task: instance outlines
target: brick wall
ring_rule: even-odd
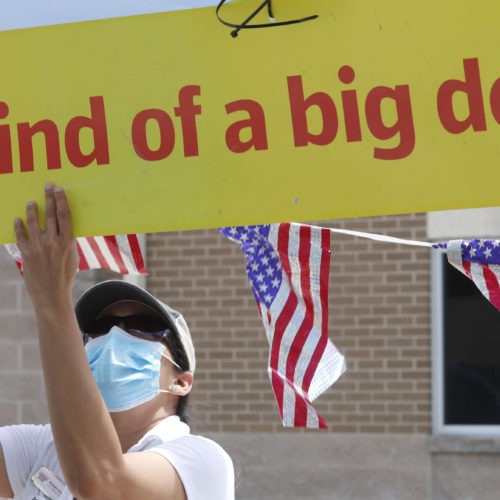
[[[2,334],[0,338],[0,425],[4,425],[23,422],[28,423],[44,421],[48,421],[41,367],[39,359],[34,316],[31,311],[29,300],[14,262],[2,249],[0,256],[0,273],[2,277],[0,284],[0,315]]]
[[[429,433],[431,428],[430,349],[430,258],[429,249],[376,242],[344,235],[334,235],[330,291],[330,337],[346,356],[349,368],[343,378],[318,400],[317,407],[335,432],[394,433]],[[244,271],[244,259],[237,245],[226,240],[215,229],[157,234],[148,236],[148,266],[151,272],[147,288],[184,313],[192,331],[197,349],[198,367],[191,409],[197,431],[248,432],[282,431],[266,372],[268,351],[267,342]],[[425,238],[425,214],[335,220],[332,226],[421,240]]]
[[[330,337],[347,357],[349,369],[340,381],[317,401],[317,406],[334,432],[430,433],[430,376],[429,253],[427,249],[374,242],[349,236],[334,235],[330,291]],[[267,377],[268,345],[244,271],[244,260],[238,246],[226,240],[215,230],[204,230],[155,234],[148,236],[148,266],[151,272],[147,285],[150,290],[184,312],[193,332],[197,349],[198,369],[191,407],[194,426],[198,432],[283,431]],[[36,341],[35,326],[30,304],[17,270],[8,256],[3,252],[0,257],[0,314],[3,334],[0,341],[0,425],[19,422],[46,422],[48,418]],[[334,226],[415,239],[425,239],[425,215],[408,215],[335,221]],[[93,281],[107,278],[103,273],[81,273],[75,288],[75,297]]]
[[[36,324],[30,300],[16,266],[13,260],[4,250],[0,248],[0,274],[2,278],[0,282],[0,318],[2,335],[0,337],[0,426],[21,423],[47,423],[49,418],[36,332]],[[113,277],[117,275],[98,270],[78,274],[73,292],[75,299],[94,282]]]

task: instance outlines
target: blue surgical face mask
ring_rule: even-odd
[[[159,384],[161,361],[162,356],[170,359],[165,354],[166,348],[162,343],[138,338],[127,333],[119,327],[113,326],[108,334],[89,340],[85,347],[86,352],[92,373],[107,407],[110,412],[124,411],[135,407],[152,399],[161,392],[170,392],[160,390]]]

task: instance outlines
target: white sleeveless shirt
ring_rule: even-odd
[[[189,427],[176,416],[170,416],[159,423],[152,429],[136,444],[130,448],[128,452],[148,451],[158,453],[167,459],[176,470],[184,486],[188,500],[234,500],[234,468],[229,456],[215,441],[199,436],[191,435]],[[16,500],[73,500],[73,496],[64,482],[54,443],[50,425],[16,425],[0,428],[0,442],[2,446],[8,475]]]

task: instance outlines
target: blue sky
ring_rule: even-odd
[[[0,30],[4,30],[37,26],[98,19],[150,13],[157,12],[213,6],[218,4],[218,0],[0,0]]]

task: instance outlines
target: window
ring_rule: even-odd
[[[444,253],[433,252],[432,272],[433,280],[433,398],[434,434],[493,434],[500,435],[500,313],[484,297],[473,282],[449,264]]]

